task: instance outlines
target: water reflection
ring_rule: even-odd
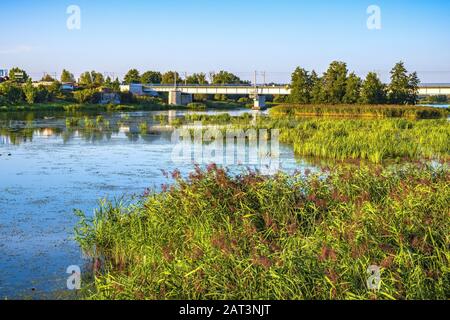
[[[198,113],[199,114],[216,114],[227,113],[234,117],[246,113],[253,113],[253,121],[255,121],[257,112],[246,109],[239,109],[228,111],[202,111],[204,112],[170,110],[171,111],[149,111],[122,113],[74,112],[75,113],[54,113],[50,112],[40,113],[31,112],[27,113],[16,112],[12,113],[0,113],[0,145],[4,145],[8,144],[17,145],[33,141],[33,137],[61,137],[64,142],[68,142],[72,139],[81,138],[91,142],[95,142],[109,140],[115,135],[120,134],[125,134],[130,141],[134,142],[141,138],[146,139],[148,134],[153,134],[171,130],[171,125],[178,119],[183,117],[188,114]],[[262,114],[266,112],[258,112]]]
[[[175,163],[171,157],[173,146],[171,142],[171,130],[153,117],[160,115],[173,121],[189,112],[161,112],[103,113],[42,113],[0,113],[0,154],[12,156],[0,156],[0,274],[0,299],[22,297],[42,298],[49,292],[65,289],[67,276],[65,272],[69,265],[84,265],[79,248],[73,240],[73,229],[77,220],[72,209],[80,209],[91,215],[99,198],[119,199],[141,194],[148,188],[160,191],[161,185],[173,183],[162,175],[161,170],[168,172],[178,169],[185,177],[195,168],[192,162]],[[312,166],[296,159],[290,146],[280,145],[280,160],[282,169],[286,171],[302,170]],[[247,165],[243,163],[229,166],[230,172],[240,172]],[[234,115],[240,115],[249,111],[245,109],[228,112]]]

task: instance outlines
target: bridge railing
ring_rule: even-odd
[[[250,84],[177,84],[176,87],[199,87],[199,88],[203,87],[214,88],[221,87],[225,88],[234,87],[251,88],[256,85]],[[267,85],[269,84],[257,84],[256,86],[259,87],[276,88],[281,87],[285,88],[290,86],[286,84]],[[143,86],[150,87],[175,87],[175,84],[142,84]]]

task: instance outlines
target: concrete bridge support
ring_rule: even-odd
[[[169,91],[169,97],[168,101],[169,105],[188,105],[188,104],[193,102],[193,95],[191,94],[185,94],[180,91],[173,90],[175,91]]]
[[[168,104],[171,105],[182,105],[182,93],[183,92],[174,90],[169,92]]]
[[[254,104],[253,109],[256,110],[260,110],[266,106],[266,97],[263,95],[256,95],[258,96],[254,97]]]

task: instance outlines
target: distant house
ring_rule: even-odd
[[[120,99],[120,94],[113,92],[111,89],[107,88],[101,88],[100,90],[101,96],[100,100],[100,104],[120,104],[121,100]]]
[[[46,81],[36,81],[38,82],[33,82],[33,86],[36,87],[42,86],[47,87],[51,86],[54,82]]]
[[[9,79],[8,74],[8,70],[4,69],[0,69],[0,83],[5,81]]]
[[[71,82],[63,82],[61,85],[61,90],[73,91],[75,88],[75,84]]]

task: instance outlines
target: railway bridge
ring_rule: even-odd
[[[254,108],[259,109],[265,107],[265,97],[268,95],[289,95],[291,92],[289,85],[252,85],[248,84],[242,85],[237,84],[223,85],[178,85],[142,84],[121,85],[121,91],[128,91],[136,95],[151,95],[156,96],[160,93],[169,93],[169,99],[168,103],[172,105],[185,105],[193,101],[192,95],[197,94],[214,95],[218,94],[223,95],[245,95],[254,99]],[[450,84],[421,84],[419,87],[419,96],[427,96],[450,95]]]

